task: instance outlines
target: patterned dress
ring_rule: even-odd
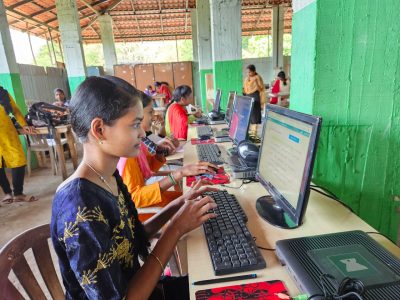
[[[118,198],[94,183],[82,178],[73,179],[57,192],[53,201],[51,227],[51,236],[54,247],[59,259],[60,268],[66,292],[66,299],[124,299],[129,281],[140,267],[138,259],[139,226],[144,234],[142,226],[136,218],[137,214],[130,198],[126,199],[127,190],[117,172],[113,175],[116,177],[120,192]]]
[[[21,167],[26,165],[26,158],[23,150],[22,145],[19,139],[17,130],[6,112],[5,108],[0,104],[0,168],[6,167],[10,168],[14,168]],[[23,115],[21,113],[11,95],[9,95],[12,112],[18,122],[22,127],[27,125]],[[3,161],[5,162],[5,166],[3,166]]]

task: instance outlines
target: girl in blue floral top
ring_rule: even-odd
[[[210,197],[199,197],[210,188],[201,187],[201,182],[197,183],[191,190],[168,205],[159,213],[143,224],[139,221],[137,212],[126,188],[116,170],[119,157],[132,157],[138,155],[141,139],[146,135],[140,125],[143,118],[143,109],[140,99],[141,93],[131,86],[127,90],[125,82],[119,85],[120,79],[90,77],[79,86],[71,101],[71,122],[74,131],[83,144],[84,152],[82,162],[72,176],[60,185],[56,193],[53,203],[51,225],[51,235],[54,247],[58,257],[67,299],[146,299],[151,298],[165,266],[177,242],[181,236],[199,226],[214,215],[207,212],[216,205]],[[171,220],[150,254],[148,250],[149,240],[168,220]],[[139,255],[144,261],[143,266],[139,265]]]

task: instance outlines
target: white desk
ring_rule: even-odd
[[[255,206],[257,198],[266,194],[266,190],[258,183],[251,183],[239,189],[225,188],[228,192],[235,195],[248,217],[247,225],[251,233],[257,238],[256,245],[266,248],[275,248],[276,241],[283,239],[352,230],[377,231],[339,203],[324,196],[312,191],[310,197],[303,225],[296,229],[289,230],[281,229],[272,226],[258,216]],[[295,284],[285,269],[280,264],[274,252],[261,250],[268,267],[262,270],[246,272],[245,273],[256,273],[259,278],[245,281],[235,281],[210,285],[194,286],[190,283],[196,281],[215,278],[202,226],[187,235],[187,251],[190,295],[191,299],[195,299],[195,291],[214,287],[270,280],[283,280],[292,296],[296,296],[300,293]],[[395,255],[400,258],[400,249],[384,238],[378,235],[371,235],[375,239]],[[187,143],[184,154],[184,163],[197,161],[195,146]],[[241,185],[241,180],[231,181],[230,186]],[[189,136],[195,136],[196,130],[190,127]],[[230,147],[230,143],[219,144],[220,148],[225,147]]]

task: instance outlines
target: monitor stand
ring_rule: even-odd
[[[276,202],[273,197],[269,196],[263,196],[257,199],[256,204],[256,209],[259,215],[265,220],[272,225],[278,227],[286,229],[293,229],[299,227],[290,217]]]

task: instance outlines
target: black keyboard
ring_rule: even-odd
[[[202,136],[213,136],[213,132],[211,127],[207,125],[205,126],[203,126],[197,127],[197,134],[199,137]]]
[[[266,267],[266,263],[255,243],[251,234],[246,225],[247,217],[237,201],[236,197],[224,191],[219,191],[215,192],[207,192],[206,194],[213,198],[219,207],[211,210],[217,214],[217,217],[209,220],[203,224],[203,226],[215,275],[223,275],[240,272],[262,269]]]
[[[221,151],[217,144],[197,144],[196,147],[198,158],[201,161],[209,162],[218,165],[223,164],[224,162],[221,156]]]

